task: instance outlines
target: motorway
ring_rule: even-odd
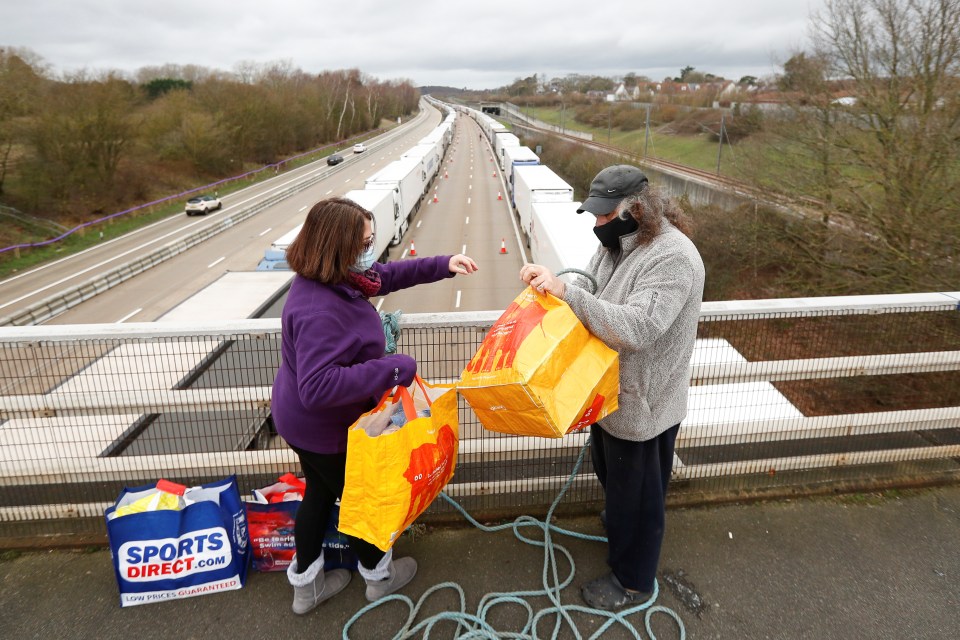
[[[164,244],[170,244],[227,220],[240,211],[300,181],[317,180],[313,185],[234,224],[222,232],[48,320],[47,324],[151,322],[228,271],[253,271],[271,242],[302,222],[309,208],[319,200],[362,188],[365,179],[408,150],[440,123],[441,116],[434,108],[427,106],[406,124],[367,142],[368,151],[361,154],[345,153],[346,162],[331,168],[322,160],[223,197],[224,209],[198,218],[180,214],[75,255],[33,269],[0,282],[0,316],[5,316],[95,278]],[[504,309],[522,288],[517,274],[525,258],[508,202],[505,185],[488,143],[480,138],[478,126],[469,118],[460,116],[456,122],[455,135],[439,173],[401,243],[389,251],[390,260],[408,259],[413,245],[418,256],[465,253],[477,260],[481,271],[469,277],[461,277],[371,300],[380,310],[410,313]]]

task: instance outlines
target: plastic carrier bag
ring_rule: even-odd
[[[457,388],[473,409],[483,427],[492,431],[520,435],[559,438],[566,434],[583,428],[618,409],[619,373],[618,353],[589,332],[565,302],[549,294],[538,293],[528,286],[509,306],[489,331],[480,347],[463,372]]]
[[[123,607],[242,588],[251,556],[245,508],[240,499],[235,476],[223,480],[184,490],[182,496],[154,485],[124,489],[113,506],[106,510],[105,515],[111,555]],[[174,501],[162,494],[170,494],[180,498]],[[160,487],[170,487],[161,480]]]
[[[453,476],[457,457],[459,437],[456,391],[454,385],[428,385],[417,376],[413,395],[406,387],[399,387],[383,396],[376,408],[360,417],[349,429],[344,491],[341,500],[339,531],[367,541],[385,551],[391,548],[400,535],[433,501]],[[378,424],[370,431],[380,435],[368,435],[366,428],[373,423]],[[403,413],[402,420],[397,420],[394,408]],[[379,428],[381,422],[387,430]]]
[[[245,503],[250,534],[253,568],[259,572],[285,571],[291,563],[296,551],[294,535],[295,518],[306,487],[303,479],[286,473],[277,482],[265,488],[253,491],[253,501]],[[327,526],[322,545],[324,553],[324,570],[341,568],[355,570],[357,566],[357,559],[345,535],[338,531],[339,500],[335,505]]]

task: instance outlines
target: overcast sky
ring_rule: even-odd
[[[777,72],[783,61],[806,43],[810,13],[818,9],[823,0],[677,0],[657,3],[650,0],[486,0],[467,2],[444,0],[313,0],[163,0],[155,3],[132,0],[0,0],[0,46],[26,47],[41,57],[58,74],[80,70],[133,72],[142,67],[167,64],[194,65],[230,71],[240,62],[266,63],[284,61],[307,72],[355,68],[380,80],[410,79],[415,85],[445,85],[475,89],[495,88],[534,74],[545,74],[548,79],[573,73],[616,77],[631,72],[657,80],[678,75],[684,66],[734,80],[746,75],[761,77]]]

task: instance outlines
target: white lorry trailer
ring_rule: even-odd
[[[514,206],[518,216],[521,228],[526,236],[528,247],[530,243],[530,232],[532,217],[532,207],[535,203],[558,202],[573,202],[574,196],[573,188],[546,165],[532,165],[515,167]]]
[[[505,168],[504,159],[504,152],[506,148],[515,147],[521,147],[520,139],[515,135],[509,132],[498,132],[495,136],[493,144],[498,165],[502,172]]]
[[[540,164],[539,158],[535,152],[528,147],[524,146],[516,147],[504,147],[504,159],[503,174],[507,183],[512,203],[514,202],[513,195],[515,189],[514,184],[514,171],[516,166],[527,166]]]
[[[392,236],[391,245],[399,244],[408,227],[410,219],[419,208],[421,197],[426,186],[421,169],[421,161],[416,158],[407,158],[391,162],[378,172],[365,181],[365,190],[392,190],[395,194],[394,230]]]
[[[428,189],[430,183],[436,175],[439,169],[443,153],[440,139],[428,142],[422,141],[401,155],[401,159],[414,159],[418,160],[420,164],[421,178],[423,182],[424,192]]]
[[[343,197],[356,203],[373,214],[374,239],[376,259],[382,262],[386,261],[387,252],[392,242],[396,225],[395,214],[397,209],[393,190],[385,189],[359,189],[347,192]]]
[[[599,242],[592,230],[596,217],[586,213],[577,215],[576,211],[581,202],[535,203],[532,208],[531,239],[531,262],[545,266],[555,273],[568,268],[584,269],[599,246]],[[570,282],[576,277],[573,273],[560,276]]]

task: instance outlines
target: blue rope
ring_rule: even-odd
[[[651,640],[657,640],[651,628],[651,619],[654,613],[665,613],[677,623],[680,639],[685,640],[685,627],[678,615],[668,607],[654,604],[659,594],[659,585],[655,580],[653,594],[648,601],[617,612],[612,612],[579,605],[563,605],[560,600],[561,591],[572,583],[575,573],[575,562],[567,548],[553,542],[553,533],[606,544],[607,538],[567,530],[550,523],[554,512],[578,473],[590,442],[589,438],[581,450],[573,470],[542,521],[529,516],[521,516],[512,522],[489,527],[480,523],[444,492],[439,494],[476,527],[485,532],[495,532],[510,528],[519,540],[544,549],[544,563],[542,577],[543,590],[488,593],[482,597],[475,616],[466,612],[465,593],[457,583],[449,582],[440,583],[427,590],[415,604],[409,597],[394,593],[362,608],[343,626],[342,639],[349,640],[349,629],[368,612],[392,601],[404,602],[410,611],[407,619],[391,640],[405,640],[416,637],[422,632],[422,639],[428,640],[435,625],[444,621],[457,622],[456,640],[539,640],[538,629],[543,619],[552,617],[554,621],[551,640],[557,639],[565,623],[578,640],[583,637],[571,614],[580,613],[607,619],[588,639],[595,640],[615,624],[619,624],[638,640],[644,639],[627,618],[644,610],[644,628]],[[485,620],[491,610],[502,605],[515,605],[527,611],[527,621],[519,632],[497,631]],[[452,589],[458,594],[460,606],[458,611],[445,611],[415,623],[417,615],[430,596],[444,589]],[[527,598],[547,596],[552,605],[535,612]],[[557,550],[565,557],[569,566],[569,574],[561,580],[556,554]],[[542,531],[543,540],[528,538],[520,530],[525,527],[536,527]]]

